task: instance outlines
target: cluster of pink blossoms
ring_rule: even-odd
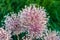
[[[2,28],[0,28],[0,40],[11,40],[11,35],[6,31]]]
[[[11,14],[11,16],[6,16],[5,24],[6,30],[10,32],[10,33],[13,32],[13,34],[17,34],[17,35],[22,32],[27,31],[29,36],[32,37],[29,39],[32,40],[31,38],[32,38],[36,37],[35,38],[39,37],[37,38],[42,37],[44,36],[44,39],[47,40],[59,40],[59,37],[54,33],[56,32],[50,32],[50,33],[46,31],[48,31],[47,26],[47,22],[48,24],[49,17],[47,17],[47,14],[45,9],[43,8],[45,7],[37,7],[34,5],[30,5],[30,7],[24,7],[26,8],[21,11],[17,13],[19,14]],[[26,38],[27,40],[28,40],[28,38]],[[44,33],[45,33],[45,34],[44,35]],[[53,34],[53,35],[52,36],[52,34]],[[45,36],[45,35],[46,35],[47,36]]]
[[[48,25],[46,25],[48,21],[48,17],[46,15],[45,9],[42,7],[38,8],[34,5],[30,5],[30,7],[24,7],[26,8],[22,10],[21,13],[21,21],[23,25],[27,28],[28,28],[29,35],[30,33],[33,37],[34,34],[34,36],[38,36],[38,35],[42,36],[43,32],[45,31],[47,27],[46,26]]]
[[[17,35],[21,33],[22,32],[21,29],[23,29],[21,23],[20,19],[21,21],[20,17],[21,16],[19,16],[16,14],[15,14],[12,12],[11,16],[6,16],[5,25],[7,27],[5,27],[7,31],[11,33],[12,31],[14,35],[15,33]]]
[[[47,35],[47,36],[44,37],[45,40],[60,40],[60,38],[59,34],[55,31],[50,32],[50,30]]]

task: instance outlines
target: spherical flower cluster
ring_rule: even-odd
[[[0,40],[10,40],[11,35],[4,30],[5,29],[0,28]]]
[[[7,30],[11,33],[12,32],[14,34],[19,34],[20,33],[22,28],[20,20],[20,16],[19,16],[16,14],[11,14],[11,16],[6,16],[5,25],[6,30]]]
[[[40,9],[38,6],[38,8],[34,5],[30,5],[30,7],[24,7],[26,8],[22,10],[21,13],[21,21],[23,25],[27,28],[28,28],[29,35],[30,34],[35,36],[38,35],[36,36],[40,35],[40,37],[43,33],[45,29],[46,31],[47,26],[46,28],[47,25],[46,25],[48,21],[48,16],[47,18],[46,13],[44,7],[40,7]]]
[[[47,36],[43,37],[46,39],[44,40],[60,40],[60,38],[58,37],[60,37],[57,32],[53,31],[51,32],[49,32]]]
[[[10,40],[11,35],[7,34],[10,33],[12,33],[17,35],[17,37],[19,33],[20,34],[22,32],[27,31],[28,33],[28,35],[25,35],[25,39],[24,38],[23,36],[23,40],[29,40],[33,40],[33,38],[38,38],[36,37],[41,38],[43,38],[45,40],[60,40],[60,36],[58,36],[58,33],[54,31],[50,32],[52,31],[48,31],[47,26],[48,21],[49,17],[48,19],[46,11],[44,8],[45,7],[37,7],[34,5],[30,5],[30,7],[24,7],[26,8],[21,10],[23,11],[18,12],[18,14],[11,13],[11,16],[6,16],[5,23],[5,29],[9,32],[7,33],[4,29],[0,28],[0,40]],[[17,39],[19,40],[19,38]],[[28,38],[28,36],[29,36],[29,37]]]

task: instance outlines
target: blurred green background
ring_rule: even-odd
[[[8,14],[10,12],[16,12],[16,13],[20,11],[18,10],[22,10],[23,7],[24,9],[25,5],[29,6],[30,4],[34,4],[45,7],[47,13],[49,14],[50,18],[48,26],[48,29],[59,31],[60,31],[60,0],[0,0],[0,27],[2,27],[4,23],[3,20],[4,22],[4,16]],[[15,38],[14,40],[16,40]],[[25,33],[24,32],[24,34],[25,34]],[[22,34],[22,36],[23,36],[23,35]],[[15,37],[15,36],[14,35],[14,37]]]

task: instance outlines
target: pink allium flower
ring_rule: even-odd
[[[44,31],[45,30],[47,25],[46,25],[48,21],[48,18],[46,17],[46,13],[44,8],[42,7],[39,8],[38,6],[38,8],[34,5],[30,5],[30,7],[27,7],[21,11],[21,21],[23,25],[27,28],[28,28],[29,32],[29,34],[31,34],[35,36],[35,35],[39,36],[37,35],[40,34],[40,37]]]
[[[44,40],[60,40],[59,36],[60,37],[59,35],[58,37],[58,34],[54,31],[50,32],[49,32],[47,36],[43,37],[46,39]]]
[[[6,16],[5,24],[6,30],[8,30],[10,33],[13,32],[13,34],[19,34],[20,33],[22,28],[20,20],[20,16],[19,16],[16,14],[11,14],[11,16]]]
[[[11,35],[3,29],[1,27],[0,29],[0,40],[10,40]]]

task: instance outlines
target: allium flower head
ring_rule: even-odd
[[[15,34],[19,34],[21,31],[21,27],[22,29],[21,25],[20,18],[21,17],[17,16],[17,14],[11,14],[11,16],[6,16],[5,25],[6,29],[11,33],[12,32]]]
[[[23,25],[27,28],[28,28],[30,34],[34,35],[35,34],[40,34],[40,37],[41,35],[44,31],[45,30],[47,25],[46,25],[48,21],[48,17],[47,19],[46,14],[44,7],[38,7],[38,8],[34,5],[30,5],[30,7],[24,7],[26,8],[22,10],[21,13],[21,21]]]
[[[10,33],[7,33],[4,29],[0,28],[0,40],[10,40],[11,35],[8,34]]]
[[[60,40],[59,36],[60,37],[59,35],[58,37],[58,33],[55,31],[51,31],[53,32],[49,32],[47,36],[43,37],[46,39],[44,40]]]

